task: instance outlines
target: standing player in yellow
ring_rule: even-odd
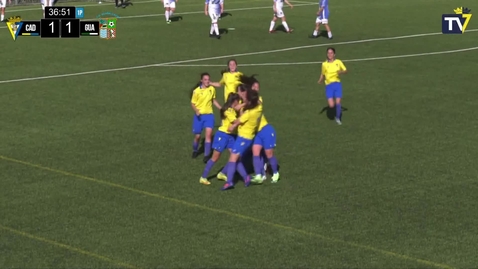
[[[243,73],[237,71],[237,61],[231,58],[228,62],[228,68],[222,72],[222,79],[218,82],[214,82],[210,83],[215,87],[219,87],[224,86],[224,101],[226,101],[227,100],[230,93],[237,93],[237,88],[240,83],[239,78],[242,74]]]
[[[210,85],[210,75],[207,73],[201,73],[201,80],[193,90],[191,100],[191,106],[195,113],[193,120],[193,131],[194,137],[192,158],[197,158],[198,154],[198,149],[202,131],[205,130],[205,138],[204,163],[209,160],[211,152],[211,145],[212,131],[214,127],[213,103],[218,109],[222,109],[220,105],[216,100],[216,91],[214,87]]]
[[[347,73],[347,69],[341,60],[335,58],[335,49],[330,46],[327,50],[327,61],[322,63],[322,68],[321,75],[318,82],[320,84],[325,80],[326,97],[328,101],[329,108],[336,108],[336,114],[335,121],[340,125],[342,124],[341,119],[341,109],[342,89],[342,85],[339,76]]]
[[[257,92],[252,90],[244,85],[239,85],[238,91],[245,105],[242,114],[227,130],[232,131],[238,128],[238,135],[232,148],[227,167],[227,181],[221,190],[227,190],[233,188],[234,186],[233,178],[236,171],[236,166],[240,165],[240,158],[244,153],[247,150],[251,147],[262,117],[262,106],[259,105],[259,96]],[[248,175],[244,181],[246,187],[250,186],[251,180]]]

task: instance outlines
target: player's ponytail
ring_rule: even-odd
[[[259,104],[259,95],[257,91],[252,90],[248,90],[246,94],[247,98],[247,103],[244,108],[244,110],[249,110],[254,108],[258,106]]]
[[[255,74],[251,76],[242,75],[239,77],[239,81],[243,84],[248,86],[251,87],[256,83],[259,84],[259,82],[256,77],[257,75]]]
[[[223,105],[220,111],[221,118],[224,119],[226,118],[225,113],[228,109],[232,107],[233,103],[240,100],[240,96],[238,94],[234,93],[230,93],[228,96],[226,103]]]

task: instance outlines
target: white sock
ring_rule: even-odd
[[[282,24],[287,32],[289,32],[289,30],[290,30],[288,25],[286,21],[283,21]]]
[[[214,32],[214,24],[211,24],[210,32],[211,36]]]
[[[169,21],[170,16],[170,12],[169,11],[165,11],[165,15],[166,21]]]
[[[272,21],[271,20],[270,27],[269,31],[273,31],[274,29],[275,23],[276,22]]]
[[[217,36],[218,34],[219,36],[219,31],[218,24],[216,23],[214,24],[213,25],[214,30]]]
[[[318,35],[318,31],[316,30],[314,30],[313,35],[313,36],[317,36]]]
[[[4,19],[4,15],[2,13],[0,20],[3,21]]]
[[[328,37],[331,38],[332,38],[332,32],[329,31],[328,33]]]

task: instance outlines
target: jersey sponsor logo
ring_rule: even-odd
[[[463,34],[466,30],[469,23],[472,17],[471,10],[465,7],[459,7],[454,10],[455,14],[442,14],[442,34]]]

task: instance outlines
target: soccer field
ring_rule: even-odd
[[[225,32],[221,40],[209,38],[210,19],[204,15],[204,1],[180,0],[176,12],[183,18],[167,26],[161,2],[155,1],[136,2],[126,9],[114,9],[112,4],[84,4],[87,20],[105,12],[118,13],[117,39],[105,41],[93,36],[67,40],[20,37],[14,42],[5,26],[1,27],[2,59],[0,83],[0,267],[5,268],[300,268],[471,268],[477,266],[478,226],[478,130],[477,107],[478,18],[472,18],[464,35],[441,35],[441,14],[453,14],[454,7],[463,6],[478,11],[475,1],[419,0],[330,0],[331,24],[335,39],[308,39],[314,28],[317,2],[295,1],[293,9],[284,8],[292,33],[267,33],[272,12],[272,0],[225,0],[225,11],[231,14],[220,21],[219,28],[237,30]],[[198,183],[204,164],[201,158],[191,160],[192,120],[189,93],[202,72],[209,72],[216,82],[230,57],[237,59],[240,72],[259,75],[267,119],[275,127],[278,136],[277,155],[281,168],[281,182],[245,188],[240,184],[233,190],[221,193],[222,182],[212,179],[209,187]],[[333,46],[350,71],[344,78],[343,125],[338,127],[323,110],[326,104],[323,85],[316,85],[327,46]],[[39,6],[7,8],[7,16],[20,16],[25,20],[38,20],[42,14]],[[223,155],[214,172],[227,162]],[[218,89],[219,100],[222,104],[222,89]]]

